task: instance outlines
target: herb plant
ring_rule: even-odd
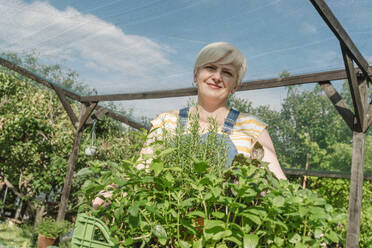
[[[277,180],[269,170],[266,163],[255,159],[251,160],[241,155],[236,156],[230,168],[225,168],[226,149],[223,144],[223,138],[218,138],[217,129],[213,122],[206,138],[201,138],[196,116],[186,131],[179,127],[173,135],[163,131],[163,138],[152,143],[153,154],[142,156],[142,160],[137,156],[120,164],[101,162],[93,163],[90,169],[96,176],[88,179],[81,191],[87,201],[79,209],[102,219],[109,226],[113,241],[121,247],[319,247],[331,244],[344,244],[345,215],[337,212],[314,192],[302,189],[299,185]],[[96,197],[98,192],[106,188],[114,192],[107,206],[92,210],[90,201]],[[152,158],[147,169],[137,170],[136,165]],[[118,186],[107,188],[112,182]]]

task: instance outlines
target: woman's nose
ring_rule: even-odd
[[[222,80],[222,76],[220,71],[216,70],[213,74],[213,80],[216,82],[221,82]]]

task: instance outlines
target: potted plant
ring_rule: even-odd
[[[56,222],[53,218],[49,217],[47,217],[42,220],[37,229],[39,235],[38,236],[38,248],[46,248],[49,246],[53,245],[55,241],[60,234],[65,230],[68,225],[66,221]]]

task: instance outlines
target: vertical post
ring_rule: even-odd
[[[74,139],[74,143],[72,152],[70,155],[68,163],[68,168],[65,179],[62,193],[61,198],[57,219],[57,221],[60,221],[64,219],[66,210],[71,188],[73,175],[78,156],[79,147],[80,145],[83,132],[83,129],[76,129],[76,134]]]
[[[355,248],[359,247],[360,226],[360,222],[362,202],[363,176],[364,159],[365,151],[365,138],[366,134],[362,132],[353,131],[353,139],[352,162],[351,174],[350,187],[349,210],[346,244],[346,248]]]
[[[306,159],[305,172],[307,173],[309,166],[309,160],[310,154],[308,153],[307,152]],[[307,180],[307,176],[305,175],[303,179],[303,189],[307,188],[306,187]]]
[[[76,125],[77,126],[76,133],[74,140],[73,149],[70,155],[68,163],[68,168],[65,179],[61,197],[61,200],[58,212],[57,221],[60,221],[64,219],[67,206],[68,200],[70,194],[73,176],[74,171],[75,167],[78,157],[78,153],[80,145],[83,132],[86,122],[93,111],[97,105],[97,102],[93,103],[89,103],[87,108],[83,103],[82,106],[79,121]]]

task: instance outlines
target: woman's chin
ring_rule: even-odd
[[[225,96],[219,92],[206,92],[203,94],[199,94],[198,100],[206,103],[221,103],[225,102],[228,96],[228,95]]]

